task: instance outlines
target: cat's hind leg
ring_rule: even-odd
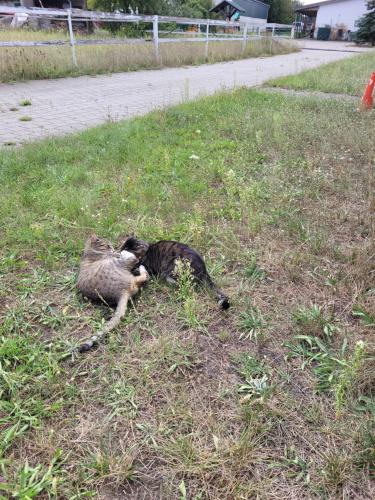
[[[176,275],[172,275],[170,274],[166,271],[162,271],[159,276],[169,284],[176,286],[178,283]]]
[[[128,292],[124,292],[121,297],[117,305],[115,312],[113,316],[104,326],[101,331],[94,335],[84,343],[79,346],[77,350],[81,353],[85,352],[91,349],[95,345],[102,341],[108,333],[118,325],[125,314],[127,307],[128,300],[130,299],[130,295]]]
[[[165,281],[169,284],[176,286],[178,284],[177,280],[169,275],[165,276]]]

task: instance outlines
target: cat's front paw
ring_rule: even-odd
[[[132,259],[136,259],[136,257],[133,253],[126,250],[122,250],[120,253],[121,257],[125,260]]]
[[[148,278],[149,278],[149,275],[146,269],[142,264],[141,266],[140,264],[139,269],[140,274]]]

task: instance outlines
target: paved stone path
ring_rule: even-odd
[[[0,145],[29,142],[51,136],[59,136],[82,130],[109,121],[115,121],[145,114],[152,110],[169,106],[222,90],[240,86],[254,87],[263,83],[271,78],[291,74],[329,62],[353,56],[353,52],[347,52],[343,44],[331,45],[332,50],[326,50],[331,46],[326,41],[322,47],[316,42],[302,42],[306,50],[290,54],[263,58],[254,58],[209,65],[133,72],[116,74],[24,82],[12,84],[0,84]],[[25,107],[18,106],[22,99],[30,99],[33,105]],[[30,117],[31,121],[20,121],[23,116]],[[308,50],[312,47],[319,50]],[[16,107],[17,111],[9,110]]]

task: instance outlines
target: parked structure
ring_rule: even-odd
[[[29,9],[46,9],[65,10],[70,8],[83,10],[86,6],[86,0],[5,0],[0,0],[0,25],[7,25],[13,28],[19,28],[26,25],[34,29],[50,29],[53,25],[57,26],[60,20],[43,18],[45,19],[32,18],[26,13],[17,13],[17,9],[13,12],[9,12],[9,8],[18,7],[23,7]],[[89,25],[87,24],[87,28],[89,29]]]
[[[367,0],[327,0],[305,5],[296,9],[297,17],[296,22],[301,24],[304,30],[312,37],[322,40],[350,40],[353,34],[356,30],[356,21],[366,13]]]
[[[22,7],[31,8],[35,7],[40,8],[45,8],[66,9],[71,7],[76,8],[84,9],[86,6],[86,0],[71,0],[69,3],[69,0],[0,0],[0,10],[2,5],[16,7]]]

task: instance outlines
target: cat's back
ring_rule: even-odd
[[[120,264],[119,259],[110,255],[101,259],[93,261],[83,258],[80,267],[77,285],[78,289],[87,297],[91,299],[103,299],[111,303],[116,303],[119,299],[124,291],[130,284],[132,275],[128,270],[123,268]]]
[[[171,240],[161,240],[150,245],[149,251],[156,252],[166,255],[167,254],[172,256],[173,255],[177,257],[185,255],[197,255],[201,257],[199,253],[196,250],[185,244],[177,241]]]
[[[175,262],[178,259],[188,260],[190,263],[194,274],[199,278],[202,273],[206,273],[206,268],[202,257],[196,250],[185,244],[174,240],[162,240],[150,245],[145,257],[145,261],[144,264],[155,274],[163,272],[169,272],[174,268]]]

